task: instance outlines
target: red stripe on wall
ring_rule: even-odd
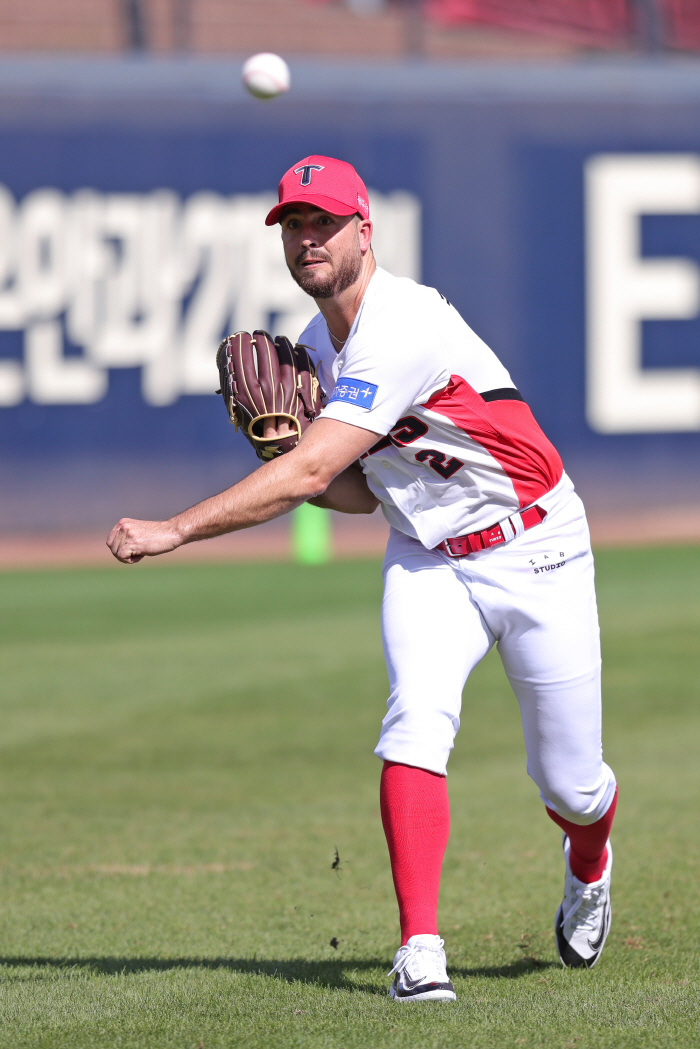
[[[582,43],[590,43],[605,47],[619,46],[633,36],[635,25],[633,8],[629,0],[427,0],[427,13],[431,18],[444,23],[484,23],[561,37]]]
[[[681,49],[696,50],[700,49],[700,5],[697,0],[665,0],[664,9],[667,37],[667,42],[670,46]]]
[[[484,447],[499,464],[512,482],[521,507],[527,506],[552,489],[561,479],[563,466],[560,456],[541,430],[528,406],[523,401],[509,400],[484,402],[477,392],[459,376],[453,375],[448,385],[429,399],[423,407],[444,416]]]

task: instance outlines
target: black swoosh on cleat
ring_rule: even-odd
[[[411,988],[407,993],[403,993],[396,985],[394,989],[398,998],[409,998],[423,992],[439,990],[444,990],[454,992],[454,988],[451,982],[449,981],[445,983],[431,982],[433,983],[423,983]]]
[[[600,951],[605,940],[609,925],[609,901],[606,901],[601,928],[599,935],[595,941],[588,940],[588,944],[591,950],[596,954]]]
[[[419,987],[424,986],[421,982],[421,976],[414,980],[404,974],[404,983],[407,991],[412,992]]]

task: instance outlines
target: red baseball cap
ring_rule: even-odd
[[[285,206],[294,203],[308,203],[336,215],[351,215],[358,213],[365,219],[369,218],[369,206],[366,186],[353,167],[349,163],[333,158],[312,154],[292,166],[284,175],[279,185],[279,203],[267,215],[265,222],[268,227],[278,222]]]

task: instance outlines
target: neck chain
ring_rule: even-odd
[[[326,322],[330,337],[339,348],[343,347],[347,341],[347,337],[345,340],[341,340],[337,337],[334,334],[331,330],[327,322]]]

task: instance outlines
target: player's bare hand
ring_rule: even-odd
[[[264,439],[282,438],[292,435],[295,431],[290,425],[289,420],[281,417],[273,417],[264,425]]]
[[[107,545],[116,558],[126,564],[135,564],[146,556],[155,556],[175,549],[182,544],[182,538],[168,521],[146,521],[122,518],[112,530],[107,540]]]

